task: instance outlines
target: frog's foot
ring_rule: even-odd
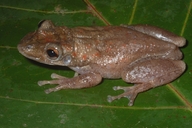
[[[61,76],[57,74],[53,73],[52,72],[51,77],[51,78],[55,80],[51,80],[38,81],[38,85],[41,86],[48,84],[54,84],[58,85],[56,87],[45,90],[45,93],[48,94],[52,92],[53,92],[63,89],[77,89],[91,87],[96,85],[101,82],[102,78],[100,74],[93,73],[89,73],[73,77],[74,78],[69,78],[62,76]]]
[[[54,80],[46,81],[48,80],[44,80],[42,81],[38,81],[38,85],[41,86],[48,84],[57,84],[58,82],[58,80]],[[65,79],[69,79],[67,77],[61,76],[55,73],[52,73],[51,76],[52,79],[60,79],[64,80]]]
[[[68,78],[69,80],[69,78],[59,75],[55,73],[52,73],[51,76],[52,79],[57,79],[55,80],[48,80],[38,81],[38,85],[41,86],[48,84],[59,84],[57,87],[53,88],[52,88],[45,90],[45,93],[48,94],[51,92],[54,92],[62,89],[62,86],[60,86],[60,83],[66,81]]]
[[[38,85],[41,86],[48,84],[57,84],[58,80],[55,81],[55,80],[48,81],[44,80],[42,81],[38,81]],[[64,80],[65,79],[69,79],[69,78],[59,75],[55,73],[52,73],[51,76],[52,79],[60,79]],[[78,76],[78,74],[79,73],[75,72],[74,77]]]
[[[112,96],[108,95],[108,100],[107,98],[108,102],[112,102],[114,100],[119,99],[123,97],[125,97],[129,99],[129,101],[128,106],[132,106],[135,99],[137,95],[137,93],[134,89],[134,86],[130,87],[123,87],[119,86],[115,86],[114,85],[113,90],[117,91],[115,90],[120,90],[120,89],[124,90],[124,93],[121,94],[116,96]]]
[[[142,84],[136,84],[136,85],[129,87],[115,86],[114,85],[113,90],[117,91],[115,90],[124,90],[124,93],[121,94],[116,96],[112,96],[108,95],[108,102],[112,102],[114,100],[119,99],[123,97],[125,97],[129,99],[129,101],[128,106],[132,106],[136,97],[138,93],[145,91],[151,88],[153,86],[150,84],[146,84],[148,85]]]

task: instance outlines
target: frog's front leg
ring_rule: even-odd
[[[75,89],[86,88],[90,87],[95,86],[101,82],[102,78],[103,77],[99,74],[91,72],[92,73],[88,73],[73,77],[74,78],[68,78],[58,75],[54,73],[51,75],[51,79],[52,78],[56,80],[44,81],[39,81],[38,84],[40,86],[47,84],[58,84],[58,86],[56,86],[56,87],[45,90],[45,93],[49,94],[48,93],[57,91],[63,89]]]
[[[164,60],[159,59],[155,60],[143,60],[143,62],[136,62],[134,65],[134,63],[130,66],[123,70],[121,75],[123,80],[130,83],[135,83],[135,85],[131,87],[122,87],[118,86],[113,88],[115,90],[123,89],[125,91],[124,93],[117,96],[108,96],[108,101],[111,102],[116,99],[121,99],[119,98],[125,97],[129,99],[130,100],[128,105],[131,106],[132,106],[137,95],[139,93],[150,89],[161,85],[166,84],[172,81],[178,77],[184,72],[185,68],[185,64],[183,61],[179,60],[174,60],[176,61],[170,60]]]

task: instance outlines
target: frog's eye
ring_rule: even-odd
[[[47,51],[47,55],[51,58],[58,58],[58,51],[57,51],[54,49],[48,49]]]
[[[62,51],[60,47],[56,44],[54,44],[48,43],[45,48],[45,53],[47,56],[47,58],[53,61],[57,61],[60,60],[60,59],[62,55]]]

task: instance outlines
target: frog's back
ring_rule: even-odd
[[[99,62],[103,61],[107,59],[113,61],[111,62],[118,63],[115,61],[125,61],[128,63],[130,63],[136,59],[141,58],[153,56],[156,57],[160,57],[174,59],[181,59],[182,55],[177,46],[171,43],[158,39],[146,34],[136,31],[133,30],[129,28],[118,26],[110,26],[106,27],[91,27],[89,28],[85,27],[75,28],[74,35],[75,43],[80,43],[81,45],[85,45],[89,44],[91,46],[89,50],[97,50],[100,55],[99,58],[94,58],[100,61]],[[177,54],[174,53],[177,52]]]

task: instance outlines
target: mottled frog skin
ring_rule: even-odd
[[[185,64],[182,60],[182,54],[179,48],[185,45],[186,40],[182,37],[176,35],[172,33],[157,27],[146,25],[136,25],[128,26],[124,25],[118,26],[88,27],[80,27],[70,28],[63,26],[56,26],[49,20],[45,20],[40,22],[38,30],[30,33],[25,36],[18,45],[18,49],[21,54],[28,58],[44,64],[66,66],[75,71],[76,72],[73,78],[67,78],[54,73],[50,76],[55,80],[45,81],[39,81],[37,85],[41,86],[47,84],[56,84],[56,87],[45,90],[46,93],[54,92],[63,89],[78,89],[96,86],[102,81],[102,78],[115,79],[121,78],[128,83],[134,83],[134,86],[128,87],[116,86],[112,89],[116,90],[123,89],[125,92],[117,96],[108,96],[108,101],[111,102],[116,99],[120,99],[122,97],[127,97],[129,100],[128,106],[132,106],[138,93],[169,83],[179,77],[185,70]]]

